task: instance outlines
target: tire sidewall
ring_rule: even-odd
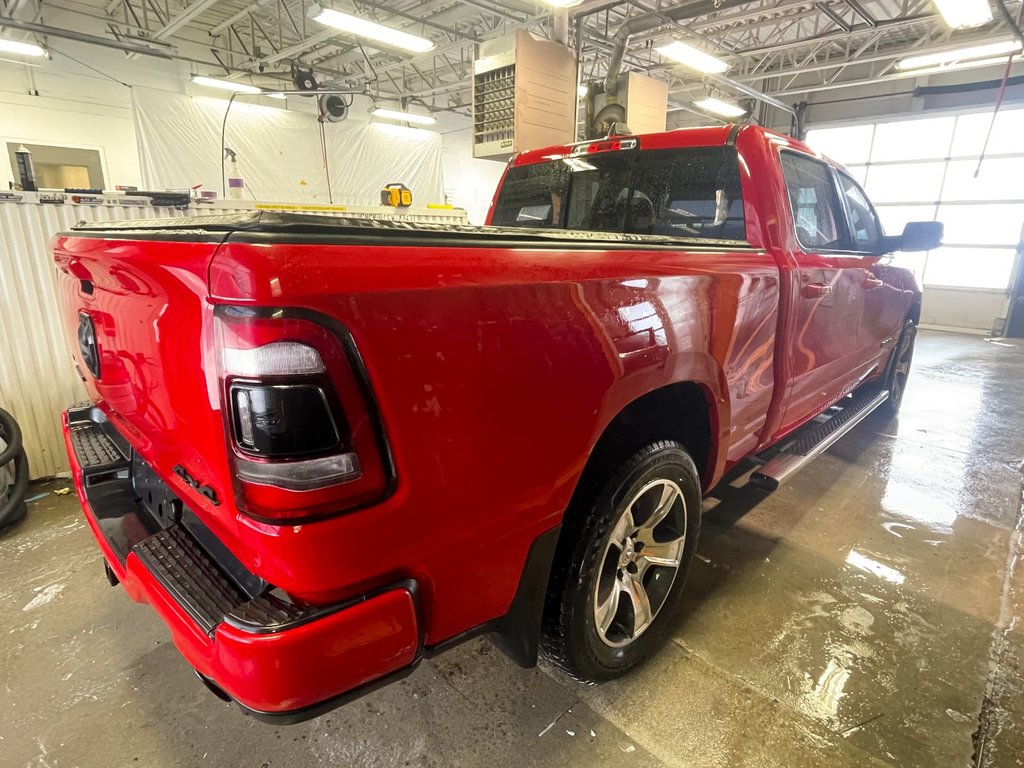
[[[898,374],[897,370],[899,363],[905,352],[909,354],[907,379],[909,380],[909,369],[912,365],[917,328],[913,322],[908,320],[905,324],[900,336],[894,353],[888,381],[889,398],[887,402],[888,407],[893,413],[899,409],[906,390],[907,381],[904,381],[902,386],[897,393],[896,387]]]
[[[701,509],[701,492],[698,474],[692,460],[679,444],[660,443],[642,450],[603,486],[579,540],[567,586],[570,609],[568,633],[569,652],[580,674],[590,680],[601,680],[616,677],[647,658],[660,644],[676,613],[699,536]],[[645,484],[658,479],[668,479],[676,482],[682,491],[686,507],[687,531],[683,554],[675,580],[652,625],[632,643],[622,647],[611,647],[602,641],[597,630],[593,607],[595,585],[614,525],[622,514],[623,507]]]

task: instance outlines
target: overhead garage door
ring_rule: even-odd
[[[993,125],[991,112],[908,119],[813,129],[807,135],[808,144],[848,166],[852,174],[865,185],[888,233],[898,233],[907,221],[938,220],[945,224],[944,248],[926,253],[895,254],[893,262],[914,270],[925,291],[922,320],[925,324],[999,332],[1004,321],[1024,223],[1024,153],[1024,109],[1002,110]],[[979,170],[978,159],[991,126],[987,155]]]

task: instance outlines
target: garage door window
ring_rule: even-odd
[[[1002,110],[993,122],[991,112],[895,121],[809,131],[807,143],[848,166],[852,176],[863,181],[887,234],[899,234],[907,221],[938,220],[945,225],[944,248],[925,254],[896,253],[893,263],[912,269],[926,286],[1006,291],[1015,266],[1014,252],[1021,240],[1024,223],[1024,142],[1024,108]],[[986,159],[978,170],[978,157],[991,128]]]

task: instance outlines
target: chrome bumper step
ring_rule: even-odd
[[[830,447],[888,399],[888,390],[866,392],[853,399],[837,413],[819,424],[806,427],[796,433],[796,439],[788,445],[778,454],[750,475],[749,484],[767,491],[774,491],[785,481]]]

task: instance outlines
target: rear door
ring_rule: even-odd
[[[865,310],[866,271],[873,259],[853,250],[853,244],[834,169],[826,163],[809,155],[787,149],[781,151],[780,160],[786,184],[795,235],[792,334],[786,353],[789,357],[790,378],[783,424],[784,432],[817,414],[840,398],[870,371],[874,361],[862,338],[861,325]]]

